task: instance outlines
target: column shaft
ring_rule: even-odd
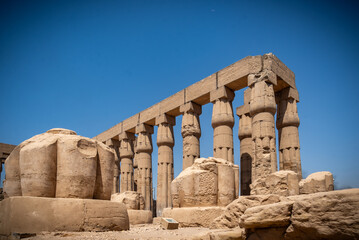
[[[121,175],[120,188],[120,192],[131,191],[135,190],[134,189],[133,172],[133,159],[134,153],[133,146],[134,134],[125,132],[119,135],[120,142],[120,146],[119,150],[120,152],[121,166]]]
[[[299,99],[297,90],[292,88],[286,88],[281,91],[277,96],[278,108],[277,120],[277,124],[279,143],[279,162],[281,170],[291,170],[297,173],[300,180],[302,177],[301,165],[300,152],[299,135],[298,128],[300,123],[298,114],[297,109],[297,102]]]
[[[185,104],[180,107],[180,111],[183,115],[182,120],[182,125],[181,132],[183,139],[183,170],[193,165],[195,159],[200,157],[200,140],[201,132],[199,116],[201,113],[201,106],[191,102]]]
[[[257,75],[253,74],[249,75],[248,80],[251,90],[250,112],[252,119],[252,141],[254,153],[252,164],[252,182],[260,178],[265,177],[271,173],[275,172],[277,169],[276,150],[276,146],[274,122],[274,116],[276,109],[274,90],[271,78],[276,77],[272,73],[265,72]]]
[[[153,127],[145,124],[141,124],[136,127],[136,132],[138,133],[137,142],[137,146],[136,146],[138,154],[136,155],[136,159],[138,166],[138,180],[137,191],[141,193],[145,200],[145,210],[152,210],[152,161],[151,154],[153,149],[152,146],[152,139],[151,135],[153,132]]]
[[[110,139],[106,141],[105,144],[115,150],[115,162],[114,166],[113,177],[112,194],[117,193],[119,192],[120,185],[119,187],[120,179],[120,167],[119,148],[119,143],[112,139]]]
[[[232,101],[234,97],[234,92],[226,87],[222,87],[216,90],[215,90],[210,93],[210,100],[213,104],[212,121],[212,126],[214,130],[213,149],[213,153],[214,157],[222,158],[229,161],[233,163],[234,162],[233,139],[233,131],[234,119],[232,105]]]
[[[163,208],[170,207],[172,206],[170,186],[173,179],[173,150],[174,142],[173,129],[173,125],[175,125],[175,118],[171,116],[165,114],[156,118],[156,125],[158,125],[157,137],[158,153],[158,166],[157,189],[157,204],[156,206],[157,216],[161,216]]]

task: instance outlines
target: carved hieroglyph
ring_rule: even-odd
[[[232,164],[234,161],[233,138],[233,133],[234,119],[233,112],[232,103],[234,96],[234,92],[226,87],[222,87],[215,90],[210,93],[210,100],[213,104],[212,121],[212,126],[214,130],[213,149],[213,153],[215,158],[221,158],[230,161]]]
[[[250,116],[250,108],[249,110],[251,88],[249,88],[244,91],[244,105],[237,108],[237,114],[239,117],[239,124],[238,135],[240,142],[240,169],[241,195],[250,195],[250,186],[252,179],[252,162],[253,158],[252,137],[252,120]]]
[[[299,137],[298,128],[300,123],[298,114],[297,109],[297,102],[299,99],[297,90],[289,87],[284,89],[277,94],[278,108],[277,119],[276,126],[277,124],[279,143],[279,162],[281,170],[291,170],[297,173],[300,181],[302,177],[300,151]]]
[[[113,179],[113,168],[115,155],[113,150],[104,144],[95,140],[76,135],[74,131],[63,129],[52,129],[44,133],[33,137],[25,141],[15,148],[5,163],[6,177],[4,183],[4,191],[7,197],[16,196],[26,196],[41,197],[102,199],[106,200],[110,199]]]
[[[133,169],[133,159],[134,153],[133,146],[134,134],[132,133],[125,132],[119,135],[120,145],[119,151],[120,155],[121,163],[121,172],[120,191],[121,193],[127,191],[132,191],[134,190]]]
[[[195,159],[200,157],[200,142],[201,132],[199,116],[202,111],[201,106],[191,102],[185,104],[180,107],[180,111],[183,115],[182,122],[182,127],[181,132],[183,139],[183,170],[193,165]]]
[[[138,134],[136,147],[137,153],[136,159],[138,167],[137,192],[141,193],[145,200],[145,210],[152,210],[152,160],[151,155],[153,150],[152,143],[153,126],[145,124],[141,124],[136,127],[136,133]]]
[[[248,77],[248,84],[251,89],[250,112],[252,119],[252,145],[253,149],[252,174],[252,182],[259,178],[265,177],[277,170],[276,151],[275,126],[274,115],[276,111],[276,106],[273,83],[276,77],[272,71],[264,71],[258,74],[250,74]]]
[[[158,125],[157,137],[158,153],[158,165],[157,188],[157,199],[156,206],[157,216],[161,216],[163,208],[172,206],[171,193],[170,185],[172,181],[174,176],[173,161],[173,148],[174,144],[173,127],[175,124],[175,118],[171,116],[165,114],[156,118],[156,125]]]

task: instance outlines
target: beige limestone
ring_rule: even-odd
[[[191,102],[185,104],[180,107],[180,111],[183,115],[181,132],[183,139],[183,171],[188,167],[193,166],[194,160],[200,157],[200,143],[199,139],[201,136],[201,132],[199,116],[202,112],[201,105],[196,104]]]
[[[250,109],[249,109],[251,89],[249,88],[244,91],[244,105],[236,109],[236,112],[239,117],[239,124],[238,135],[240,142],[240,169],[241,195],[250,195],[250,185],[252,181],[252,163],[253,157],[252,134],[252,120],[250,116]]]
[[[174,207],[178,208],[187,207],[212,206],[224,206],[231,202],[235,199],[235,186],[234,182],[235,178],[234,173],[233,164],[223,159],[213,158],[200,158],[194,161],[196,162],[191,167],[187,168],[179,174],[179,175],[171,184],[172,202]]]
[[[276,82],[276,77],[272,71],[264,71],[259,74],[252,74],[248,76],[248,84],[251,89],[250,112],[252,119],[252,141],[254,153],[252,163],[252,183],[259,178],[265,177],[277,170],[276,150],[276,146],[274,122],[274,115],[276,111],[276,106],[274,93],[273,82]]]
[[[233,165],[234,175],[235,192],[235,198],[238,198],[239,194],[239,166],[237,165]]]
[[[129,221],[131,225],[144,224],[151,224],[153,220],[153,215],[152,211],[148,210],[133,210],[129,209],[128,208],[127,213],[128,211]]]
[[[289,87],[284,89],[277,94],[278,109],[276,126],[277,124],[279,143],[279,164],[281,170],[292,170],[298,174],[298,179],[301,180],[302,176],[300,154],[300,149],[298,128],[300,123],[297,110],[298,93],[297,90]]]
[[[180,227],[209,227],[210,224],[215,218],[223,213],[225,208],[223,207],[186,207],[184,208],[165,208],[163,211],[162,217],[175,219],[178,222]]]
[[[300,194],[306,194],[320,192],[333,191],[334,189],[334,181],[332,173],[331,173],[327,171],[322,171],[324,172],[318,172],[310,174],[306,179],[302,179],[299,183],[299,190]]]
[[[141,124],[136,127],[136,133],[138,133],[136,150],[137,150],[136,158],[138,167],[137,191],[142,194],[145,200],[145,210],[151,210],[152,208],[152,159],[151,154],[153,150],[152,145],[152,139],[151,135],[153,132],[153,126],[145,124]]]
[[[120,167],[119,148],[119,141],[115,141],[114,139],[110,139],[106,140],[105,144],[112,149],[115,153],[115,159],[113,167],[113,172],[112,187],[111,194],[113,194],[119,192],[119,185]]]
[[[113,173],[114,152],[107,146],[97,141],[76,135],[74,131],[63,129],[52,129],[45,133],[33,137],[23,142],[14,150],[5,163],[6,173],[4,188],[5,195],[9,197],[14,196],[58,197],[110,199]]]
[[[127,191],[125,192],[112,194],[111,197],[111,201],[115,202],[119,202],[124,204],[125,205],[127,209],[134,210],[144,210],[145,203],[144,200],[143,196],[140,193],[132,191]]]
[[[132,191],[134,190],[133,167],[133,161],[134,151],[133,142],[135,138],[133,133],[123,132],[125,133],[123,133],[119,135],[120,145],[119,151],[120,155],[121,167],[120,192]]]
[[[213,147],[213,156],[217,158],[221,158],[233,163],[234,161],[233,138],[233,133],[234,119],[233,112],[232,103],[234,96],[234,92],[230,89],[226,87],[222,87],[215,90],[210,93],[210,99],[213,104],[212,121],[212,126],[214,130]]]
[[[157,216],[161,216],[163,208],[170,207],[172,206],[171,191],[171,183],[174,177],[173,160],[173,148],[174,144],[173,127],[175,124],[175,118],[171,116],[165,114],[156,118],[156,125],[158,125],[157,137],[158,153],[158,165],[157,172],[158,170],[157,181],[157,195],[156,208]]]
[[[210,225],[211,228],[232,228],[239,227],[240,218],[243,214],[247,208],[274,203],[281,202],[280,196],[276,195],[253,195],[251,196],[241,196],[228,205],[226,207],[222,214],[216,217]]]
[[[290,196],[299,194],[299,186],[298,177],[296,173],[292,171],[281,170],[268,175],[266,178],[260,178],[254,181],[251,185],[251,195],[276,194],[282,196]]]
[[[0,202],[0,235],[8,236],[12,233],[36,233],[44,231],[108,231],[129,230],[129,223],[127,211],[124,204],[101,200],[61,198],[23,197],[10,197]]]

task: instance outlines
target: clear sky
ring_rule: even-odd
[[[65,1],[36,1],[0,0],[0,142],[16,144],[54,127],[69,128],[86,137],[93,137],[116,124],[213,73],[249,55],[260,55],[271,52],[281,59],[296,75],[296,82],[300,97],[298,108],[301,124],[299,129],[303,172],[304,176],[317,171],[330,171],[335,175],[336,188],[359,187],[359,155],[357,151],[359,130],[359,81],[357,73],[359,64],[359,47],[358,6],[355,1],[158,1]],[[201,156],[212,156],[213,132],[211,125],[211,103],[203,107],[201,118],[202,135],[201,142]],[[182,138],[180,133],[181,117],[177,117],[177,124],[174,129],[176,141],[174,150],[175,172],[176,177],[182,169]],[[235,163],[239,164],[238,117],[234,129]],[[154,184],[156,188],[157,161],[156,128],[154,136],[153,168]],[[237,91],[233,105],[234,109],[243,103],[242,91]]]

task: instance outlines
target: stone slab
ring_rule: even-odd
[[[148,210],[126,210],[128,211],[129,221],[131,225],[144,224],[149,224],[153,222],[153,216],[152,211]]]
[[[162,218],[161,221],[161,227],[164,229],[178,229],[179,223],[175,220],[172,218]]]
[[[71,198],[53,198],[31,197],[10,197],[0,202],[0,235],[7,236],[14,233],[21,234],[29,234],[44,231],[52,232],[57,231],[117,231],[129,229],[129,217],[125,205],[121,203],[112,202],[104,200],[79,199]]]
[[[179,224],[180,227],[209,227],[212,221],[217,217],[224,213],[226,207],[190,207],[186,208],[166,208],[163,210],[162,217],[175,219]]]

